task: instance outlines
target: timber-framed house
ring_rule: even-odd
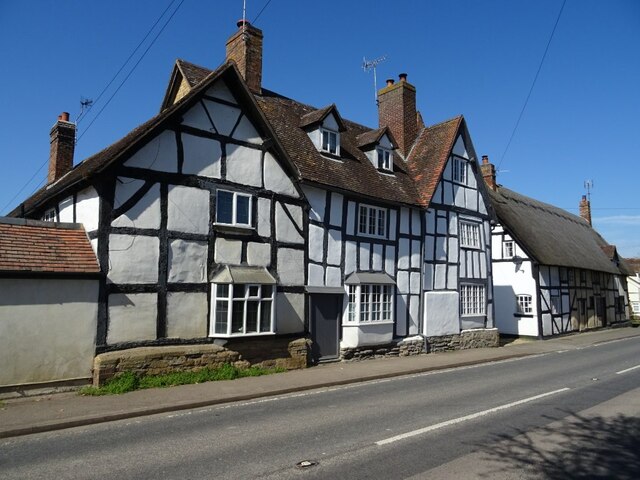
[[[380,124],[375,130],[343,119],[335,105],[313,108],[262,87],[262,31],[241,21],[228,41],[226,62],[215,71],[177,60],[159,114],[114,144],[72,168],[74,125],[64,116],[53,127],[49,184],[14,210],[11,215],[84,224],[104,275],[100,283],[96,352],[155,345],[217,343],[233,350],[260,344],[263,351],[286,351],[287,340],[310,336],[315,361],[375,354],[394,355],[463,347],[468,338],[475,345],[497,345],[497,333],[493,323],[490,204],[465,120],[460,116],[428,128],[416,110],[416,90],[404,74],[378,92]]]

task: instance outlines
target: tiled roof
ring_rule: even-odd
[[[374,130],[371,130],[357,136],[356,139],[358,147],[362,148],[379,142],[383,135],[387,135],[390,141],[394,147],[397,145],[388,127],[385,126]]]
[[[630,271],[636,273],[640,273],[640,258],[626,258],[624,259]]]
[[[562,209],[533,199],[499,186],[496,191],[488,189],[492,204],[499,220],[534,259],[545,265],[573,267],[612,273],[621,273],[620,269],[615,266],[608,253],[612,248],[585,220]]]
[[[420,199],[420,203],[424,206],[428,206],[440,180],[460,128],[464,120],[462,115],[444,122],[425,128],[419,133],[418,138],[410,152],[407,161],[408,168],[416,184]]]
[[[81,224],[66,224],[20,219],[0,218],[0,273],[24,273],[28,272],[49,273],[71,273],[96,274],[100,272],[97,260],[85,231]]]
[[[299,126],[303,128],[323,121],[329,114],[329,113],[333,113],[339,128],[340,133],[346,129],[346,128],[342,119],[339,113],[335,104],[332,104],[328,106],[320,109],[315,110],[304,115],[300,119]]]
[[[176,65],[189,85],[193,87],[197,85],[209,75],[212,71],[189,62],[181,59],[176,59]]]

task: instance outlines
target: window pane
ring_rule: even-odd
[[[261,293],[262,298],[270,299],[272,295],[272,286],[270,285],[262,285],[261,289],[262,291],[262,295]]]
[[[382,149],[378,148],[376,149],[377,159],[377,164],[378,168],[384,168],[384,153]]]
[[[367,233],[367,218],[368,214],[367,209],[366,207],[361,205],[359,209],[359,233]]]
[[[262,301],[261,309],[260,322],[260,332],[271,332],[271,301]]]
[[[233,301],[232,304],[233,311],[232,312],[232,328],[231,333],[243,333],[243,325],[244,305],[244,301]]]
[[[351,285],[350,284],[348,292],[348,321],[356,321],[356,307],[357,299],[356,291],[357,286]]]
[[[361,285],[360,306],[360,321],[369,321],[369,286],[365,285]]]
[[[254,333],[258,331],[258,311],[259,301],[255,300],[248,300],[247,303],[247,314],[246,333]]]
[[[369,208],[368,232],[371,236],[376,234],[376,210],[372,208],[370,210]]]
[[[237,195],[237,199],[236,222],[238,224],[249,225],[250,213],[250,197],[242,195]]]
[[[329,135],[330,143],[329,151],[334,154],[337,153],[337,137],[336,133],[331,132]]]
[[[228,301],[221,301],[219,299],[216,303],[215,331],[215,333],[223,334],[227,334]]]
[[[233,287],[233,297],[236,298],[244,298],[245,294],[245,285],[241,284],[235,284]]]
[[[385,234],[385,223],[386,211],[384,210],[378,210],[378,216],[377,235],[382,236],[386,235]]]
[[[233,208],[233,192],[219,191],[217,193],[216,220],[219,223],[225,223],[229,224],[233,222],[232,214]]]
[[[250,285],[252,286],[248,286],[249,292],[249,297],[258,297],[259,293],[259,286],[255,285]]]
[[[229,294],[229,285],[227,284],[218,284],[216,288],[216,296],[219,298],[227,298]]]
[[[322,150],[328,151],[329,149],[329,132],[327,131],[322,131]]]

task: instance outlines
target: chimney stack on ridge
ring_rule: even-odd
[[[579,204],[579,213],[582,218],[587,221],[587,222],[592,227],[591,211],[590,206],[590,201],[588,200],[586,195],[583,195]]]
[[[399,74],[399,81],[395,83],[391,80],[387,80],[387,85],[378,92],[378,102],[379,124],[380,127],[388,126],[393,136],[398,144],[398,148],[401,154],[406,158],[418,135],[418,126],[416,104],[416,88],[408,82],[406,73]]]
[[[253,26],[246,20],[240,20],[236,23],[239,28],[228,40],[226,44],[226,61],[233,60],[241,73],[251,91],[260,94],[261,92],[263,34],[261,30]]]
[[[55,123],[50,132],[50,152],[47,184],[53,183],[63,176],[72,169],[75,145],[76,125],[69,121],[69,112],[63,112],[58,118],[57,122]]]

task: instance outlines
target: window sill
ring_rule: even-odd
[[[250,226],[237,225],[225,224],[213,223],[213,229],[218,232],[223,232],[240,234],[245,235],[252,235],[256,230],[254,227]]]
[[[330,160],[342,162],[343,160],[339,154],[333,154],[327,151],[321,150],[319,150],[319,153],[325,158]]]
[[[396,321],[390,320],[385,320],[383,321],[376,321],[358,322],[354,322],[346,321],[341,325],[344,327],[356,327],[360,326],[377,325],[394,325]]]
[[[535,314],[531,313],[529,314],[525,313],[521,313],[517,312],[513,314],[515,316],[513,317],[528,318],[533,318]]]
[[[357,232],[357,236],[362,237],[373,239],[386,240],[387,240],[387,236],[385,235],[376,235],[363,233]]]
[[[474,246],[460,245],[461,250],[462,249],[473,250],[479,251],[483,249],[479,246]]]
[[[275,335],[275,332],[263,332],[259,333],[237,334],[210,334],[208,338],[223,338],[227,339],[238,338],[255,337],[264,336],[271,336]]]

